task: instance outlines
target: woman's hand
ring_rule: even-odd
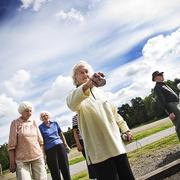
[[[104,86],[106,84],[106,80],[104,79],[105,75],[103,73],[99,72],[98,73],[94,73],[94,74],[91,79],[93,82],[94,86],[99,87]]]
[[[15,156],[15,150],[13,149],[14,150],[10,150],[8,151],[10,164],[9,166],[10,172],[14,173],[16,170]]]
[[[133,138],[132,133],[129,131],[127,131],[122,134],[122,138],[124,141],[131,142]]]
[[[69,153],[71,149],[67,144],[65,144],[65,148],[67,153]]]
[[[94,86],[97,87],[104,86],[106,84],[106,80],[104,79],[105,75],[103,73],[99,72],[98,73],[94,73],[90,79],[89,77],[89,79],[83,86],[83,92],[85,93],[89,88],[93,88]]]
[[[133,136],[131,132],[129,131],[126,132],[127,136],[128,142],[132,142],[133,138]]]
[[[169,118],[173,121],[175,118],[176,117],[174,113],[170,113],[169,116]]]

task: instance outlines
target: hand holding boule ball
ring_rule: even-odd
[[[93,83],[96,87],[100,87],[105,85],[106,83],[106,81],[104,77],[106,76],[102,73],[100,72],[96,73],[95,72],[91,79],[93,82]]]

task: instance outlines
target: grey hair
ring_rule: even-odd
[[[26,109],[31,110],[33,110],[33,106],[30,102],[26,101],[22,101],[24,102],[20,103],[18,110],[18,111],[21,115]]]
[[[44,121],[43,120],[43,118],[41,118],[45,115],[48,115],[49,118],[51,118],[51,113],[47,111],[41,111],[40,116],[40,120]]]
[[[81,68],[82,66],[87,68],[89,72],[90,75],[92,75],[94,71],[93,70],[93,69],[90,64],[89,64],[85,61],[82,60],[80,61],[73,66],[72,73],[73,84],[76,86],[78,85],[78,83],[76,79],[76,73],[80,66]]]

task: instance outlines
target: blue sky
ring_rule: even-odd
[[[69,110],[66,105],[65,99],[68,93],[73,88],[71,77],[71,70],[73,65],[80,60],[85,60],[92,65],[95,71],[101,71],[105,73],[107,81],[106,86],[102,88],[107,92],[108,97],[118,106],[124,103],[128,103],[130,99],[139,96],[142,98],[149,94],[154,85],[150,78],[153,71],[158,70],[165,72],[165,78],[173,80],[177,77],[179,78],[180,70],[180,4],[179,0],[115,0],[88,0],[84,1],[80,0],[67,1],[57,0],[0,0],[0,57],[1,65],[0,88],[0,144],[7,142],[8,138],[9,128],[11,121],[19,116],[17,110],[19,102],[28,100],[33,103],[35,108],[34,117],[39,124],[39,113],[43,110],[47,110],[51,112],[54,120],[58,121],[64,131],[71,126],[71,118],[74,113]]]

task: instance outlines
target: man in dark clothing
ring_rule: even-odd
[[[155,81],[156,83],[154,89],[154,91],[157,96],[157,97],[165,111],[169,117],[172,121],[175,126],[176,132],[179,139],[180,141],[180,107],[179,98],[177,94],[168,86],[164,83],[164,75],[163,77],[164,72],[155,71],[152,75],[152,81]]]

